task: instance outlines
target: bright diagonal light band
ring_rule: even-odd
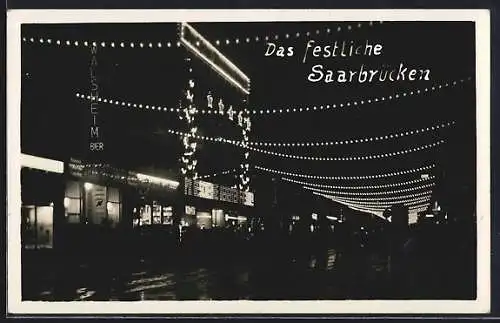
[[[250,87],[250,79],[234,64],[228,59],[207,40],[191,26],[186,23],[182,23],[181,28],[181,44],[185,46],[190,51],[200,58],[205,62],[220,75],[241,91],[248,96]],[[186,38],[186,33],[193,35],[196,39],[194,45],[191,40]],[[209,51],[209,53],[204,53],[199,49],[200,45],[204,45]],[[242,79],[243,83],[235,79],[230,73],[234,73]],[[212,57],[215,57],[224,64],[220,66]],[[207,57],[209,54],[211,58]],[[227,67],[228,71],[225,71]]]
[[[436,166],[433,163],[432,165],[424,166],[416,168],[387,173],[371,175],[347,176],[327,176],[304,174],[272,169],[256,165],[255,168],[266,172],[271,173],[282,175],[298,177],[303,178],[313,179],[332,180],[348,180],[371,179],[387,178],[391,177],[416,173],[432,169]]]
[[[353,192],[337,191],[325,190],[304,186],[303,187],[303,188],[311,191],[325,193],[329,194],[348,195],[361,196],[384,195],[388,195],[407,192],[415,191],[435,186],[434,182],[429,184],[423,185],[410,188],[390,191],[370,192]]]
[[[427,177],[403,182],[387,184],[379,185],[352,186],[341,186],[321,184],[306,182],[296,180],[288,178],[283,177],[282,180],[293,183],[301,185],[305,185],[311,187],[327,188],[338,189],[349,189],[354,190],[373,189],[404,186],[408,185],[428,181],[436,179],[434,176],[429,176]]]
[[[41,170],[49,172],[57,173],[61,174],[64,173],[64,162],[56,160],[41,157],[25,154],[21,154],[21,166],[24,167]]]

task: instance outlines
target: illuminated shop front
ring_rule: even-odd
[[[246,192],[204,181],[198,180],[186,179],[184,192],[185,194],[185,204],[184,213],[181,219],[181,226],[194,226],[200,229],[219,228],[224,228],[243,229],[249,224],[250,212],[254,206],[254,192]]]
[[[173,202],[178,182],[160,177],[129,171],[121,170],[108,165],[85,164],[80,161],[72,159],[69,165],[69,175],[75,179],[67,181],[65,203],[67,223],[105,224],[110,227],[116,227],[120,224],[125,227],[136,227],[156,225],[173,225]]]

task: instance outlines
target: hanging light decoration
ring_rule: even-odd
[[[472,79],[470,76],[459,80],[444,82],[428,87],[396,93],[392,95],[373,98],[353,100],[342,103],[307,106],[299,107],[277,108],[248,109],[248,113],[252,115],[267,115],[291,113],[301,112],[320,111],[332,110],[351,107],[355,108],[360,106],[390,101],[406,97],[424,94],[440,90],[444,88],[454,87]],[[103,98],[103,102],[113,104],[116,106],[139,107],[152,107],[151,110],[163,112],[178,112],[178,109],[165,107],[160,105],[153,105],[141,103],[139,104],[126,101],[107,98]],[[197,112],[201,114],[215,114],[212,109],[202,109]],[[76,95],[78,98],[90,100],[91,99],[87,96],[77,93]]]
[[[196,153],[197,144],[195,140],[196,138],[197,129],[195,122],[196,109],[194,100],[195,96],[195,81],[191,78],[192,76],[191,58],[187,57],[185,59],[189,77],[188,85],[184,92],[183,100],[181,98],[180,109],[181,114],[178,116],[186,122],[187,131],[181,137],[184,149],[183,155],[181,157],[181,172],[185,177],[197,179],[198,175],[196,169],[197,164]]]

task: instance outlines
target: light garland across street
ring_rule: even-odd
[[[428,188],[435,186],[435,183],[427,184],[409,188],[397,190],[388,191],[372,192],[354,192],[336,191],[326,190],[303,186],[304,189],[316,192],[331,194],[347,195],[360,196],[365,196],[382,195],[382,196],[395,194],[416,191]]]
[[[355,190],[376,189],[392,187],[404,186],[417,183],[428,181],[434,181],[435,177],[433,176],[429,176],[427,177],[403,182],[387,184],[377,185],[352,186],[344,186],[330,185],[313,183],[300,181],[288,178],[282,178],[282,180],[293,183],[313,187],[325,188],[340,189]]]
[[[367,137],[333,141],[311,142],[258,142],[254,141],[249,143],[251,146],[284,147],[312,147],[327,146],[344,145],[361,143],[374,142],[414,135],[416,134],[420,134],[440,129],[452,126],[457,122],[452,121],[450,122],[446,122],[432,126],[413,130],[406,130],[396,133],[380,136]]]
[[[279,157],[302,160],[321,161],[353,161],[368,160],[388,158],[396,156],[404,155],[436,147],[441,145],[445,143],[445,140],[440,140],[433,143],[406,149],[393,152],[370,155],[359,156],[339,157],[323,157],[304,156],[289,154],[274,152],[251,147],[248,149],[258,152]]]
[[[439,146],[445,143],[445,140],[440,140],[433,143],[397,151],[372,155],[341,157],[325,157],[303,156],[282,153],[264,150],[252,147],[246,147],[239,141],[231,140],[220,137],[217,138],[208,136],[202,136],[193,134],[189,134],[174,130],[168,129],[167,132],[171,134],[182,136],[190,136],[197,139],[215,142],[231,144],[237,146],[261,153],[284,158],[317,161],[355,161],[379,159],[388,158],[396,156],[404,155]]]
[[[346,176],[326,176],[306,174],[285,171],[273,169],[256,165],[254,167],[259,170],[271,173],[282,175],[298,177],[311,179],[334,180],[348,180],[371,179],[386,178],[396,176],[411,174],[433,169],[437,165],[434,164],[426,166],[404,170],[387,173],[378,174],[370,175]]]
[[[449,87],[453,87],[460,83],[471,80],[471,76],[466,79],[463,79],[437,84],[433,86],[424,88],[423,90],[418,89],[409,91],[405,91],[392,95],[366,99],[350,101],[344,103],[336,104],[316,105],[312,106],[264,109],[249,109],[239,110],[235,108],[235,112],[240,111],[246,111],[250,114],[261,115],[290,113],[295,112],[305,112],[312,111],[331,110],[339,108],[352,107],[358,107],[363,105],[389,101],[404,97],[426,93]],[[120,106],[126,108],[136,108],[162,112],[179,112],[178,108],[168,107],[160,105],[137,103],[126,101],[100,97],[98,102],[108,103],[116,106]],[[209,115],[212,114],[219,114],[218,109],[197,109],[197,113]],[[83,99],[91,100],[90,96],[85,95],[80,93],[76,93],[76,97]]]

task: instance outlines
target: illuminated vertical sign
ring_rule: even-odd
[[[90,78],[91,87],[90,90],[90,112],[91,120],[89,128],[89,147],[90,151],[95,152],[104,151],[104,144],[101,138],[102,136],[101,129],[98,122],[98,118],[99,108],[98,104],[99,92],[99,87],[97,81],[96,73],[97,67],[97,45],[93,44],[91,48]]]

